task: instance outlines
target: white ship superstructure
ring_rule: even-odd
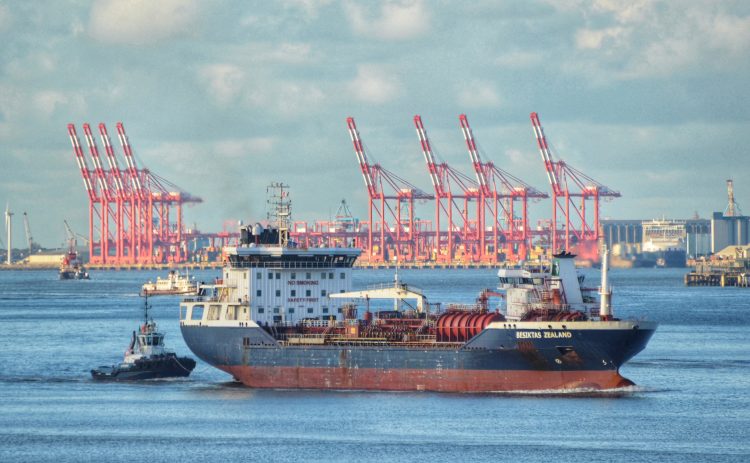
[[[642,221],[643,236],[642,241],[642,252],[648,252],[675,251],[685,251],[687,235],[685,221],[660,219],[662,220]]]
[[[259,324],[295,323],[305,319],[328,319],[340,317],[342,304],[334,306],[329,299],[330,294],[345,292],[351,290],[352,265],[360,253],[359,249],[339,248],[324,248],[304,249],[252,243],[224,249],[229,259],[223,271],[222,284],[204,287],[212,293],[191,302],[183,302],[183,311],[192,306],[190,320],[200,320],[200,311],[208,310],[207,322],[218,321],[226,323],[252,320]],[[182,321],[188,317],[183,313]]]

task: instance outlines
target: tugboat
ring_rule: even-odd
[[[117,381],[127,381],[179,377],[188,377],[197,364],[191,357],[179,357],[173,352],[164,348],[164,334],[157,331],[157,325],[148,315],[149,306],[147,293],[144,297],[144,321],[137,332],[133,331],[131,342],[120,365],[104,366],[91,370],[91,374],[94,380]]]
[[[198,291],[198,283],[187,275],[181,275],[177,270],[171,270],[166,278],[157,277],[156,282],[150,281],[142,285],[142,292],[152,295],[197,295]]]

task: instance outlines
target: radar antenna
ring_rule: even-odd
[[[289,198],[289,186],[279,182],[273,182],[267,188],[267,203],[269,207],[267,219],[278,227],[279,238],[279,245],[285,248],[288,244],[291,219],[291,201]]]

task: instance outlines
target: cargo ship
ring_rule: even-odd
[[[641,259],[645,261],[653,261],[656,267],[676,267],[681,268],[687,266],[687,234],[686,221],[661,219],[642,222],[643,237],[642,240],[642,252]]]
[[[607,278],[606,256],[603,263],[601,288],[585,288],[575,268],[573,254],[557,254],[548,266],[500,269],[498,293],[505,297],[503,310],[489,308],[487,290],[475,305],[446,305],[430,303],[422,291],[400,281],[356,291],[351,291],[352,267],[360,251],[352,248],[303,248],[288,240],[289,205],[280,205],[278,227],[254,225],[242,228],[240,244],[225,249],[226,261],[219,284],[201,286],[201,295],[180,301],[180,326],[186,344],[199,358],[249,387],[325,389],[467,392],[482,392],[620,388],[634,384],[619,374],[620,366],[644,349],[658,325],[654,322],[621,320],[612,315]],[[385,310],[371,310],[377,300],[392,299],[395,304]],[[353,301],[364,301],[364,312]]]

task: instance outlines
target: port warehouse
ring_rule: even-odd
[[[617,255],[627,255],[642,253],[644,239],[643,230],[643,224],[650,222],[646,220],[625,220],[603,219],[602,224],[602,242]],[[688,258],[694,258],[708,255],[715,252],[711,245],[713,240],[712,225],[715,219],[689,219],[685,220],[675,220],[669,221],[679,226],[684,226],[686,240],[685,245],[686,253]]]
[[[481,154],[465,115],[459,116],[460,128],[475,175],[473,179],[445,163],[436,162],[421,116],[414,117],[417,139],[434,192],[427,193],[379,165],[370,163],[353,118],[347,119],[347,127],[368,194],[368,220],[357,220],[343,201],[335,219],[293,223],[292,238],[304,247],[331,246],[363,248],[362,265],[390,264],[396,261],[403,264],[481,265],[536,257],[553,249],[568,249],[596,261],[600,243],[632,253],[642,239],[642,220],[600,220],[600,199],[617,198],[619,194],[553,157],[536,113],[532,113],[532,128],[552,190],[552,220],[542,220],[534,226],[528,218],[529,204],[551,197],[498,168]],[[226,228],[216,234],[185,228],[181,205],[203,201],[137,164],[122,122],[117,124],[117,136],[125,161],[121,163],[103,122],[99,126],[99,137],[106,156],[101,155],[91,127],[84,123],[83,132],[89,155],[87,159],[73,123],[68,126],[74,156],[81,173],[88,201],[89,226],[87,252],[89,263],[105,267],[169,264],[206,264],[221,259],[221,247],[237,243],[238,233]],[[726,245],[747,243],[748,235],[747,217],[723,217],[719,212],[711,219],[686,220],[688,257],[697,257],[720,250]],[[434,211],[434,220],[418,220],[426,214],[424,209],[417,211],[416,202],[422,208]],[[549,200],[532,205],[536,210],[549,208]]]

